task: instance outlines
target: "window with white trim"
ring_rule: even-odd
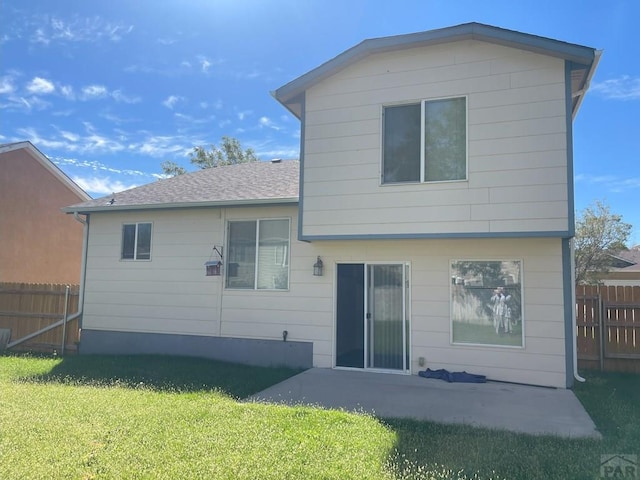
[[[121,259],[126,260],[150,260],[152,225],[152,223],[142,223],[124,224],[122,232],[122,242]]]
[[[289,286],[289,265],[290,219],[259,219],[246,221],[228,221],[228,240],[226,274],[226,287],[238,289],[279,290],[287,290]]]
[[[467,129],[466,96],[432,100],[424,100],[419,103],[383,107],[383,138],[382,183],[432,182],[465,180],[467,176]]]

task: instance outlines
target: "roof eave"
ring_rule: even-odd
[[[572,119],[576,119],[575,118],[584,99],[585,95],[588,90],[590,86],[591,81],[596,70],[602,55],[603,51],[601,50],[595,50],[593,59],[590,65],[584,80],[582,88],[577,92],[573,94],[578,96],[577,97],[572,113]]]
[[[196,202],[179,202],[155,204],[134,204],[122,205],[112,204],[89,206],[84,207],[81,205],[66,207],[62,209],[65,213],[70,213],[87,214],[100,212],[156,210],[196,208],[235,207],[260,206],[291,204],[298,204],[298,197],[291,197],[256,199],[219,201]]]
[[[336,73],[349,65],[358,61],[372,54],[401,49],[418,47],[471,39],[507,46],[556,57],[584,65],[592,65],[594,58],[594,49],[583,46],[477,23],[469,23],[456,26],[423,32],[388,37],[384,37],[365,40],[312,70],[295,79],[273,92],[273,96],[286,107],[291,110],[288,105],[292,103],[296,97],[313,85]]]

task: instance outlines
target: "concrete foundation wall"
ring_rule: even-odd
[[[285,366],[295,368],[312,368],[313,344],[308,342],[300,342],[211,337],[203,336],[90,330],[83,329],[79,352],[81,354],[116,354],[120,355],[143,354],[150,354],[192,356],[257,366]]]

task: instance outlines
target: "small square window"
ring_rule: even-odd
[[[134,224],[123,224],[122,244],[121,259],[126,260],[150,260],[152,223],[136,223]]]

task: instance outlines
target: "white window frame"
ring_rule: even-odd
[[[468,95],[453,95],[455,96],[436,97],[425,99],[413,100],[398,102],[381,104],[380,123],[380,182],[380,186],[401,185],[424,183],[428,184],[441,183],[466,182],[469,176],[469,138]],[[465,98],[465,178],[449,180],[425,180],[426,171],[425,154],[425,105],[430,102],[461,98]],[[388,107],[396,107],[414,105],[418,104],[421,108],[420,131],[420,180],[410,181],[385,182],[384,177],[384,135],[385,109]]]
[[[488,258],[466,258],[462,257],[449,260],[449,284],[450,290],[449,294],[450,314],[450,345],[458,347],[471,347],[475,348],[480,347],[504,349],[517,349],[522,350],[526,349],[526,329],[527,325],[525,307],[525,275],[524,260],[518,257]],[[473,342],[455,341],[454,336],[454,315],[453,311],[454,307],[453,295],[453,291],[457,284],[454,284],[453,265],[458,262],[514,262],[519,264],[520,272],[520,308],[519,312],[521,335],[519,345],[511,345],[498,341],[494,343],[486,343]],[[499,341],[499,336],[495,338]],[[493,284],[491,287],[498,286]],[[493,324],[492,328],[496,328]]]
[[[144,221],[139,222],[130,222],[122,223],[121,233],[121,237],[120,260],[125,262],[136,261],[151,261],[152,255],[153,233],[154,227],[152,222]],[[147,225],[147,224],[151,226],[151,229],[149,239],[149,258],[142,259],[138,258],[138,239],[139,225]],[[133,258],[124,258],[124,230],[126,226],[130,226],[135,224],[135,230],[133,250],[134,254]]]
[[[255,267],[253,284],[253,288],[247,288],[228,286],[228,277],[230,270],[229,265],[230,257],[227,256],[225,268],[225,277],[224,281],[225,289],[229,290],[248,291],[259,291],[263,292],[267,291],[278,292],[288,291],[290,287],[291,265],[290,259],[291,245],[291,217],[276,217],[274,218],[244,218],[228,219],[225,231],[228,246],[226,251],[230,252],[231,248],[229,234],[230,224],[236,222],[256,222],[255,255]],[[283,262],[282,267],[287,266],[287,283],[286,288],[258,288],[259,268],[259,257],[260,223],[263,221],[276,221],[279,220],[286,220],[288,224],[287,233],[287,244],[283,258]],[[279,264],[274,257],[274,266]]]

